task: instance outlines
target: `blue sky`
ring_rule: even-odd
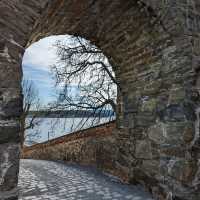
[[[39,92],[39,95],[41,100],[44,105],[55,99],[56,92],[55,91],[55,82],[51,73],[50,72],[50,66],[57,63],[56,62],[57,58],[56,53],[56,49],[54,46],[57,40],[63,40],[67,37],[62,35],[63,36],[53,36],[45,38],[35,43],[28,48],[26,50],[23,59],[23,71],[24,79],[33,80],[34,84]]]

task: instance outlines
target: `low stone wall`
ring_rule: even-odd
[[[115,120],[111,122],[91,128],[79,131],[69,134],[63,136],[46,142],[34,145],[33,146],[24,148],[22,155],[24,159],[29,158],[33,159],[54,160],[62,160],[62,161],[78,163],[84,165],[90,165],[95,166],[103,170],[113,174],[119,176],[124,180],[125,176],[116,171],[115,164],[115,157],[117,152],[115,138],[115,131],[116,125]]]

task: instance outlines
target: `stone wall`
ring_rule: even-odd
[[[34,145],[30,147],[26,147],[23,149],[22,158],[29,159],[57,160],[58,160],[86,165],[95,166],[103,170],[116,175],[123,177],[119,174],[115,168],[115,159],[116,150],[115,133],[116,125],[115,121],[108,123],[87,129],[75,132],[46,142]]]
[[[19,118],[22,111],[22,105],[21,82],[22,74],[21,63],[26,44],[27,44],[31,31],[36,19],[40,16],[41,11],[44,5],[43,5],[42,1],[27,0],[1,0],[0,3],[0,199],[15,199],[17,195],[17,184],[19,165],[19,156],[20,152],[19,137],[20,127],[19,122]]]
[[[0,195],[5,197],[16,193],[19,152],[19,125],[18,120],[22,107],[22,100],[20,84],[22,74],[21,63],[24,47],[31,44],[39,39],[52,34],[71,34],[81,36],[91,41],[103,51],[112,65],[120,86],[117,118],[116,151],[115,165],[119,171],[127,176],[131,182],[144,184],[159,199],[177,199],[196,200],[200,199],[199,195],[200,183],[200,141],[199,137],[200,89],[200,69],[200,5],[199,1],[191,0],[117,0],[113,1],[107,0],[45,0],[1,0],[0,5],[0,116],[0,150],[0,158],[1,162],[0,169]]]

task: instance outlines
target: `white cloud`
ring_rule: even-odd
[[[27,48],[23,58],[23,62],[24,76],[25,79],[29,79],[33,81],[39,90],[41,95],[40,95],[44,100],[46,102],[50,101],[52,98],[50,95],[56,94],[55,85],[55,79],[54,81],[53,76],[50,72],[50,67],[57,62],[56,47],[55,48],[56,41],[60,40],[61,42],[69,45],[73,43],[71,39],[71,36],[67,35],[61,35],[59,36],[52,36],[42,39],[37,42],[33,44],[28,48]],[[98,72],[93,72],[91,75],[92,70],[88,69],[85,74],[82,75],[82,84],[85,85],[92,84]],[[79,95],[79,91],[77,87],[77,82],[79,81],[74,80],[71,84],[71,91],[75,96]],[[56,89],[60,90],[65,86],[65,82],[63,82],[58,85]]]
[[[57,56],[56,55],[56,49],[54,46],[57,40],[63,40],[67,37],[63,35],[59,35],[61,36],[52,36],[42,39],[37,42],[33,44],[28,48],[26,50],[23,59],[23,65],[24,67],[29,66],[34,66],[36,70],[38,67],[38,69],[46,71],[50,71],[50,66],[56,63]]]
[[[54,100],[57,93],[57,91],[54,86],[55,86],[55,81],[53,80],[53,76],[50,72],[50,66],[56,63],[57,59],[56,53],[56,49],[54,46],[57,40],[66,41],[66,42],[70,41],[67,39],[71,36],[62,35],[60,36],[53,36],[42,39],[32,45],[28,48],[27,48],[23,58],[23,64],[24,78],[33,81],[35,85],[39,92],[39,95],[41,99],[45,105]],[[64,85],[60,85],[56,88],[59,90]]]

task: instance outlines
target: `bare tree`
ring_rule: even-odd
[[[38,118],[38,114],[41,107],[40,101],[37,89],[35,87],[33,81],[27,80],[23,80],[22,84],[23,92],[23,112],[20,119],[21,127],[21,143],[22,147],[25,141],[26,141],[29,143],[33,143],[40,135],[40,134],[39,130],[34,127],[38,126],[41,122],[41,119]],[[29,129],[35,129],[35,130],[29,133],[27,130]]]
[[[100,120],[102,113],[112,110],[114,112],[116,112],[116,108],[117,90],[118,84],[115,77],[112,67],[109,63],[108,60],[102,52],[102,51],[88,41],[80,37],[70,36],[67,42],[59,41],[55,45],[57,49],[58,60],[57,64],[52,66],[52,70],[55,75],[57,85],[63,85],[63,89],[61,91],[57,102],[55,107],[63,109],[77,110],[87,111],[91,111],[91,117]],[[72,89],[75,84],[78,95],[73,95]],[[88,121],[88,116],[82,124],[82,125]]]

